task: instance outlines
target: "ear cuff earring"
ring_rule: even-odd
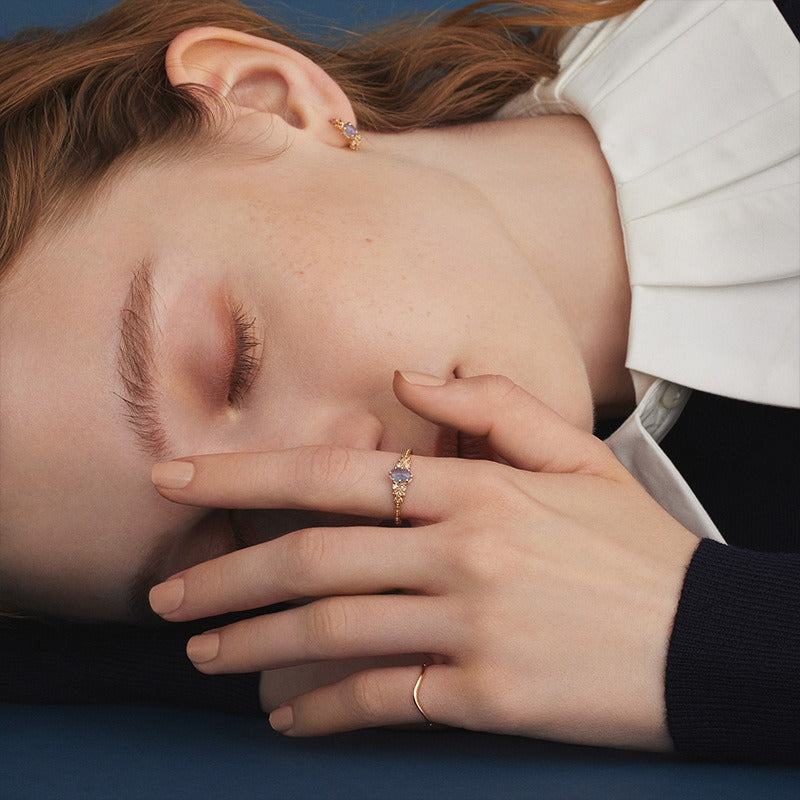
[[[362,141],[362,137],[355,125],[351,122],[345,122],[340,119],[336,118],[329,121],[335,127],[336,127],[347,141],[349,149],[354,151],[358,151]]]

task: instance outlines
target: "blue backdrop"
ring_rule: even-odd
[[[246,0],[248,5],[264,12],[266,16],[298,28],[311,35],[330,25],[349,29],[366,27],[386,18],[417,12],[423,12],[445,7],[455,8],[466,4],[467,0],[371,0],[283,0]],[[0,0],[0,36],[6,36],[25,27],[36,26],[69,26],[92,17],[113,6],[117,0]]]

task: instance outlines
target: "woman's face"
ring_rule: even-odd
[[[23,254],[3,288],[1,344],[2,390],[0,580],[13,599],[33,609],[86,617],[126,618],[151,582],[237,546],[227,512],[176,506],[157,495],[148,478],[155,460],[207,452],[264,450],[323,443],[387,451],[387,470],[406,447],[419,454],[452,453],[452,438],[399,405],[391,390],[394,369],[412,369],[442,376],[504,372],[583,426],[592,418],[588,390],[574,344],[527,262],[481,196],[448,175],[388,157],[337,149],[300,133],[282,154],[265,159],[255,143],[207,157],[131,167],[118,176],[66,227],[42,231]],[[301,523],[277,515],[258,519],[264,539]]]

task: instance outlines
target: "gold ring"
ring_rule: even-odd
[[[413,479],[413,475],[411,471],[411,460],[410,458],[412,451],[409,449],[400,457],[393,469],[388,472],[392,482],[392,493],[394,505],[394,522],[397,526],[401,525],[400,512],[408,486]]]
[[[420,674],[415,684],[413,691],[413,700],[416,707],[427,723],[429,727],[433,727],[434,724],[423,708],[419,699],[419,692],[426,669],[428,664],[423,663],[422,665]]]

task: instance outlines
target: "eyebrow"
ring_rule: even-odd
[[[125,416],[135,434],[140,447],[146,454],[158,460],[167,460],[168,439],[159,415],[155,387],[156,368],[154,358],[155,322],[153,307],[154,296],[152,259],[146,258],[135,269],[121,312],[120,321],[120,342],[117,357],[117,371],[122,384],[123,393],[118,395],[126,405]]]

